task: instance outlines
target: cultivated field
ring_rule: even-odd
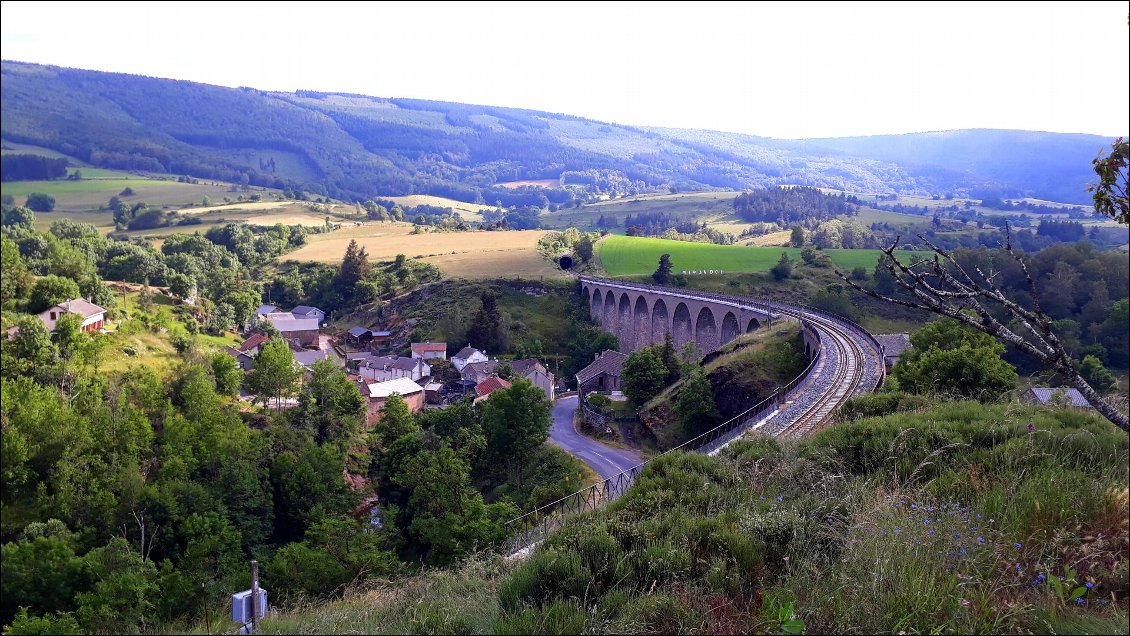
[[[569,208],[543,215],[542,220],[546,226],[557,228],[577,227],[595,229],[597,220],[603,215],[607,221],[614,221],[619,225],[628,214],[652,213],[659,212],[688,219],[706,220],[713,225],[724,224],[731,225],[723,231],[740,231],[749,225],[733,217],[732,201],[738,192],[706,192],[646,195],[624,199],[617,199],[588,204],[578,208]]]
[[[437,196],[416,194],[386,198],[402,206],[412,206],[427,205],[439,207],[451,208],[453,212],[457,212],[464,220],[482,222],[481,210],[492,210],[494,206],[477,205]]]
[[[131,176],[123,178],[86,178],[88,169],[82,169],[84,178],[76,181],[65,180],[5,182],[0,185],[0,194],[13,196],[20,205],[30,193],[41,192],[56,198],[55,212],[67,212],[96,210],[105,205],[111,197],[116,196],[128,186],[136,194],[122,199],[129,203],[143,201],[151,206],[177,208],[187,205],[200,204],[206,196],[212,200],[222,200],[224,196],[236,197],[229,184],[214,182],[193,184]]]
[[[411,234],[412,225],[405,223],[371,223],[358,227],[347,227],[332,233],[309,237],[309,244],[284,256],[284,260],[330,262],[340,262],[350,241],[355,239],[366,249],[372,261],[390,261],[400,254],[438,265],[447,276],[473,278],[514,277],[555,277],[563,275],[536,251],[537,242],[546,232],[537,230],[488,232],[448,232]]]
[[[726,272],[765,272],[778,263],[782,252],[787,252],[792,260],[800,260],[801,250],[796,248],[768,247],[758,247],[696,243],[641,237],[610,236],[598,243],[598,253],[604,269],[612,276],[649,274],[655,271],[660,255],[666,253],[670,254],[674,273],[689,270],[722,270]],[[836,265],[844,270],[860,266],[872,270],[882,253],[878,250],[852,249],[824,250]]]

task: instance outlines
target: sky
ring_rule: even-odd
[[[710,129],[782,138],[834,137],[974,128],[1005,128],[1120,136],[1130,130],[1130,5],[1126,2],[718,3],[696,2],[499,3],[323,2],[217,3],[11,2],[0,2],[0,56],[4,59],[282,91],[304,89],[530,108],[631,125]]]

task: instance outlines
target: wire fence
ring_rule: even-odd
[[[653,458],[594,485],[542,506],[507,523],[511,536],[504,545],[505,554],[513,554],[542,540],[552,531],[560,527],[573,515],[599,509],[623,495],[647,465],[657,458],[677,451],[710,454],[735,440],[751,427],[771,414],[801,386],[821,357],[818,353],[799,375],[768,397],[723,423]],[[819,331],[803,320],[803,328],[819,341]]]
[[[820,309],[803,305],[763,301],[721,293],[694,291],[696,297],[714,299],[760,310],[771,317],[776,313],[783,313],[800,319],[803,331],[817,343],[816,353],[802,372],[767,398],[720,425],[660,454],[657,458],[676,451],[710,453],[720,449],[776,410],[800,389],[822,357],[820,331],[803,316],[813,314],[845,325],[868,342],[880,361],[878,366],[880,373],[873,390],[882,384],[885,372],[881,346],[872,335],[851,319]],[[508,522],[511,536],[503,546],[506,554],[513,554],[542,540],[552,531],[562,526],[570,516],[602,508],[624,494],[653,458],[592,486],[540,507]],[[580,282],[671,294],[671,288],[582,276]]]

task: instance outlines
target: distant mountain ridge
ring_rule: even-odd
[[[294,187],[347,200],[420,193],[473,202],[510,205],[567,201],[570,194],[498,187],[501,182],[550,178],[602,192],[631,193],[659,189],[745,189],[784,184],[800,184],[877,194],[1031,197],[1074,203],[1090,202],[1084,187],[1092,179],[1091,160],[1113,141],[1100,136],[1000,130],[969,130],[903,135],[793,141],[714,131],[635,127],[531,110],[310,91],[284,93],[219,87],[199,83],[4,61],[0,66],[3,115],[0,136],[6,141],[44,146],[99,166],[199,176],[278,187]]]

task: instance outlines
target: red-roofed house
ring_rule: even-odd
[[[496,376],[488,378],[477,384],[475,388],[477,396],[474,401],[474,404],[489,398],[490,394],[497,390],[511,387],[511,383]]]
[[[39,318],[45,325],[50,332],[55,330],[57,320],[64,314],[75,314],[82,318],[81,331],[86,332],[98,331],[103,329],[106,310],[82,298],[64,301],[38,314]]]
[[[269,339],[265,334],[258,333],[251,336],[245,340],[239,345],[238,350],[243,353],[252,356],[257,355],[261,346],[266,343]]]
[[[425,342],[421,343],[411,343],[411,357],[415,358],[432,359],[446,359],[447,343],[440,343]]]

